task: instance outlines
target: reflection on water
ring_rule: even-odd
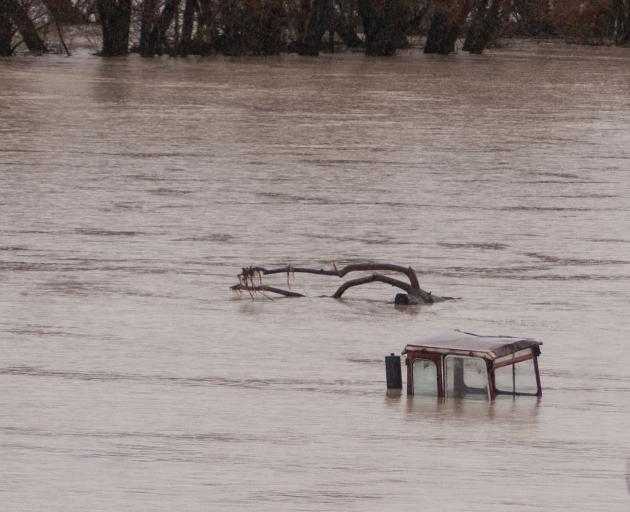
[[[1,501],[7,510],[167,510],[414,510],[428,502],[443,510],[627,511],[630,498],[621,484],[630,446],[628,331],[630,214],[630,55],[624,50],[540,47],[509,49],[479,57],[462,55],[439,59],[412,54],[384,60],[351,55],[304,59],[293,56],[263,59],[169,59],[27,58],[2,61],[0,77],[0,410]],[[385,391],[383,356],[423,337],[454,328],[477,332],[529,336],[542,340],[543,399],[502,397],[495,402],[430,399]],[[336,277],[298,276],[289,285],[309,297],[298,300],[234,295],[229,290],[241,268],[250,264],[329,266],[334,262],[383,261],[414,265],[426,290],[462,299],[423,307],[394,308],[394,289],[378,284],[352,290],[342,302],[328,298],[340,283]],[[286,286],[286,276],[269,276],[268,285]]]
[[[456,418],[462,418],[474,428],[483,428],[484,424],[490,424],[494,422],[505,423],[512,423],[520,428],[524,425],[531,425],[535,423],[539,408],[541,404],[539,399],[535,397],[515,397],[499,396],[494,403],[481,400],[455,399],[442,399],[438,398],[414,396],[406,400],[406,410],[411,418],[431,419],[437,421],[451,421]]]

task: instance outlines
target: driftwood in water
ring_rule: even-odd
[[[263,285],[263,276],[277,274],[287,274],[287,284],[290,276],[299,273],[339,277],[343,278],[352,272],[374,272],[367,276],[351,279],[340,285],[331,297],[339,299],[349,288],[373,282],[381,282],[402,289],[406,294],[397,294],[396,304],[430,304],[447,298],[434,296],[421,288],[414,268],[390,264],[365,263],[361,264],[351,264],[339,269],[333,264],[333,269],[321,269],[302,267],[294,267],[290,265],[285,267],[269,269],[255,266],[244,268],[238,276],[239,283],[230,288],[235,291],[246,291],[252,295],[261,292],[274,293],[288,297],[303,297],[302,294],[274,287]],[[384,275],[379,272],[394,272],[404,274],[409,282]]]

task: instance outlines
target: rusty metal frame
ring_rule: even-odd
[[[538,397],[542,397],[542,388],[540,375],[538,361],[538,355],[540,354],[540,350],[537,350],[538,353],[534,355],[533,359],[535,371],[537,386],[537,392],[536,396]]]
[[[494,369],[516,364],[525,361],[529,360],[534,358],[533,352],[529,354],[520,357],[494,364]]]
[[[542,397],[542,388],[538,360],[538,356],[541,350],[537,350],[532,350],[531,354],[519,357],[512,360],[503,362],[498,364],[494,364],[490,361],[488,361],[488,372],[489,380],[492,385],[492,400],[495,400],[497,394],[502,394],[516,396],[531,396]],[[513,366],[521,362],[527,361],[532,359],[533,363],[537,389],[537,393],[522,393],[516,392],[509,393],[507,392],[497,393],[495,378],[495,370],[501,368],[508,366]]]
[[[490,401],[494,401],[496,398],[497,392],[496,392],[494,368],[493,361],[485,360],[486,366],[488,386],[488,397]]]
[[[407,395],[414,395],[413,386],[413,364],[416,359],[427,360],[432,361],[437,366],[437,397],[442,398],[446,397],[445,380],[445,356],[450,355],[462,357],[462,355],[453,353],[449,354],[434,352],[429,352],[422,350],[410,350],[405,353],[406,357],[405,363],[407,367]],[[498,394],[495,382],[495,370],[507,366],[514,365],[529,360],[533,360],[537,389],[536,394],[524,393],[506,393],[515,396],[542,396],[542,389],[538,358],[541,350],[537,347],[532,347],[532,353],[507,361],[495,365],[494,361],[481,357],[485,362],[486,366],[488,385],[488,399],[493,402]],[[469,355],[466,357],[477,357]]]

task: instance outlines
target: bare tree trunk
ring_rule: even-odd
[[[244,6],[238,2],[231,0],[221,0],[218,5],[216,18],[219,23],[214,25],[218,28],[216,37],[214,37],[214,27],[209,22],[207,25],[215,47],[219,51],[226,55],[235,56],[241,55],[246,49],[246,44],[247,26],[246,17],[247,13]]]
[[[429,10],[429,3],[424,5],[416,6],[409,11],[409,16],[407,17],[400,33],[404,38],[405,47],[408,47],[408,41],[407,36],[411,34],[418,34],[422,23]],[[399,48],[403,48],[403,46],[399,46]]]
[[[61,44],[65,52],[68,57],[72,55],[71,54],[66,44],[64,39],[62,30],[59,23],[55,20],[54,21],[54,22],[58,35]]]
[[[298,53],[309,56],[318,56],[320,49],[323,35],[329,25],[329,19],[332,14],[332,9],[331,0],[312,0],[308,16],[305,23],[304,34]]]
[[[186,55],[189,53],[192,39],[192,35],[195,13],[198,9],[197,0],[185,0],[184,12],[183,14],[181,40],[179,46],[178,53],[181,55]]]
[[[613,0],[613,7],[615,19],[615,44],[621,46],[630,43],[630,0]]]
[[[158,53],[157,42],[157,32],[156,28],[157,22],[157,0],[144,0],[142,9],[141,28],[139,51],[140,55],[144,57],[151,57]]]
[[[399,0],[359,0],[358,5],[365,36],[366,55],[379,56],[391,56],[395,54],[397,48],[404,48],[408,46],[407,33],[415,14]]]
[[[354,0],[348,1],[338,0],[337,3],[338,9],[333,11],[333,15],[336,15],[334,25],[337,33],[348,48],[357,48],[363,46],[363,42],[357,34],[356,25],[356,14],[354,4]]]
[[[196,53],[203,54],[210,54],[216,43],[216,17],[214,9],[215,5],[209,0],[198,0],[198,5],[197,28],[193,43]]]
[[[493,0],[476,0],[475,4],[471,13],[471,18],[470,23],[466,32],[466,37],[462,49],[464,51],[470,51],[471,47],[476,44],[482,31],[489,2]]]
[[[426,53],[436,53],[444,55],[454,52],[456,43],[470,13],[473,0],[450,0],[437,7],[430,26],[424,51]]]
[[[128,54],[129,34],[131,11],[131,0],[96,0],[99,15],[102,27],[103,39],[101,56],[118,56]]]
[[[447,6],[438,6],[435,11],[432,17],[424,49],[424,53],[429,54],[436,54],[447,55],[455,51],[455,45],[460,32],[460,28],[456,21],[452,9]]]
[[[26,8],[17,0],[0,0],[0,11],[15,24],[27,47],[30,52],[38,54],[44,53],[47,49],[42,39],[39,35],[33,22],[29,16]]]
[[[463,50],[475,54],[481,54],[487,46],[495,37],[500,28],[501,18],[501,10],[504,4],[503,0],[480,0],[477,5],[464,43]]]
[[[13,55],[12,41],[14,33],[14,27],[12,22],[10,18],[2,12],[0,12],[0,57],[7,57]]]
[[[163,45],[166,38],[166,34],[174,20],[179,10],[180,0],[166,0],[165,4],[160,16],[158,25],[159,35],[158,39],[159,39],[161,45]]]
[[[176,12],[179,6],[179,0],[166,0],[161,13],[157,13],[157,0],[145,0],[143,7],[140,42],[140,54],[145,57],[149,57],[162,54],[166,39],[166,34],[174,18]]]
[[[296,8],[294,13],[295,21],[295,30],[296,32],[295,41],[292,46],[293,46],[295,51],[299,51],[305,36],[307,23],[310,14],[311,6],[311,0],[296,0]]]
[[[287,48],[287,42],[285,36],[288,14],[285,2],[282,0],[266,0],[262,5],[256,26],[249,28],[258,34],[256,35],[254,52],[261,55],[276,55]]]

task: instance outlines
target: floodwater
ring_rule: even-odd
[[[630,510],[630,313],[630,50],[524,45],[477,56],[427,57],[414,51],[386,61],[352,54],[322,58],[100,59],[92,56],[21,58],[0,61],[0,504],[6,511],[321,511],[325,510],[554,511]],[[502,399],[494,403],[387,396],[382,358],[413,340],[454,328],[486,334],[508,334],[541,338],[543,398]],[[241,267],[253,264],[330,266],[334,262],[382,261],[415,266],[425,289],[462,300],[400,310],[391,304],[395,290],[379,283],[350,291],[343,302],[327,298],[339,284],[338,278],[295,275],[290,288],[307,293],[304,299],[249,298],[229,291]],[[286,287],[286,275],[265,282]]]

